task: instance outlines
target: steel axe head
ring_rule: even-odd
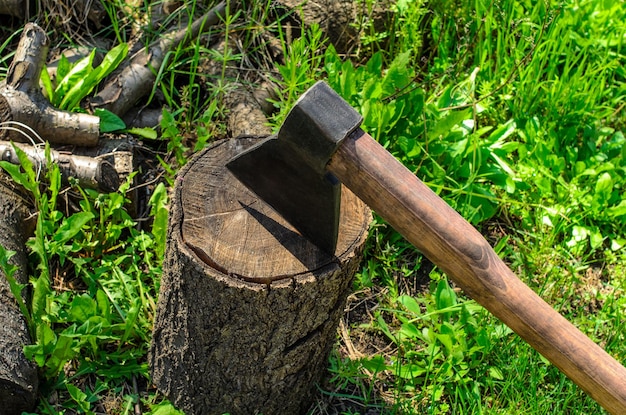
[[[271,136],[248,150],[239,154],[227,163],[227,167],[239,180],[273,208],[306,238],[331,255],[335,253],[339,225],[341,185],[336,178],[326,171],[326,166],[343,139],[359,128],[363,117],[325,83],[320,80],[301,96],[290,111],[276,136]]]

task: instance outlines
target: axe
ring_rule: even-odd
[[[291,110],[276,136],[271,136],[228,162],[227,167],[238,179],[278,212],[302,234],[322,249],[333,254],[336,246],[341,182],[346,186],[443,271],[470,296],[487,309],[551,362],[609,412],[616,414],[626,414],[626,368],[591,340],[523,283],[504,263],[478,231],[365,132],[360,127],[363,117],[321,80],[300,97]]]

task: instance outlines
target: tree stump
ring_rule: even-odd
[[[189,414],[297,414],[305,412],[311,404],[315,387],[327,366],[327,357],[336,338],[336,330],[354,274],[359,265],[371,218],[371,211],[345,187],[342,193],[341,221],[337,249],[334,256],[326,254],[301,236],[273,210],[240,183],[224,165],[234,155],[255,143],[256,139],[247,138],[220,142],[198,154],[178,175],[173,196],[161,287],[150,357],[153,382],[177,406]]]

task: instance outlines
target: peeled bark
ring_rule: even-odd
[[[0,393],[1,413],[9,415],[18,415],[25,411],[32,411],[36,403],[38,387],[38,380],[37,369],[32,361],[27,360],[23,352],[23,347],[31,343],[26,322],[10,289],[9,283],[1,269],[0,272],[0,348],[2,355],[0,359]],[[18,268],[14,276],[18,283],[26,284],[28,279],[27,272],[27,257],[25,242],[29,233],[28,224],[28,211],[22,199],[4,173],[0,171],[0,244],[7,250],[17,252],[10,261]]]
[[[353,276],[359,265],[371,218],[370,210],[349,191],[343,191],[339,239],[335,256],[325,253],[299,234],[272,209],[247,189],[226,169],[225,164],[232,156],[259,141],[254,139],[239,139],[220,142],[198,154],[178,175],[172,201],[162,282],[150,356],[153,383],[171,400],[188,414],[303,414],[311,405],[316,383],[320,381],[327,367],[328,355],[336,337],[336,332]]]
[[[39,88],[39,79],[48,52],[48,42],[45,32],[37,25],[30,23],[25,26],[13,60],[7,72],[6,84],[0,90],[0,139],[24,142],[27,136],[36,141],[30,129],[34,130],[39,137],[52,143],[92,146],[97,144],[99,136],[100,118],[92,115],[81,113],[73,113],[59,110],[51,106],[49,102],[44,98]]]

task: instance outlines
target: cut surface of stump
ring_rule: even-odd
[[[150,358],[154,384],[188,414],[236,413],[291,414],[305,413],[311,403],[315,388],[327,365],[328,354],[336,338],[336,330],[350,287],[351,280],[359,265],[371,218],[370,210],[347,189],[343,189],[339,238],[335,255],[326,254],[304,238],[268,205],[259,199],[230,173],[225,166],[230,158],[256,143],[257,139],[245,138],[220,142],[199,154],[178,174],[172,202],[163,274]]]

